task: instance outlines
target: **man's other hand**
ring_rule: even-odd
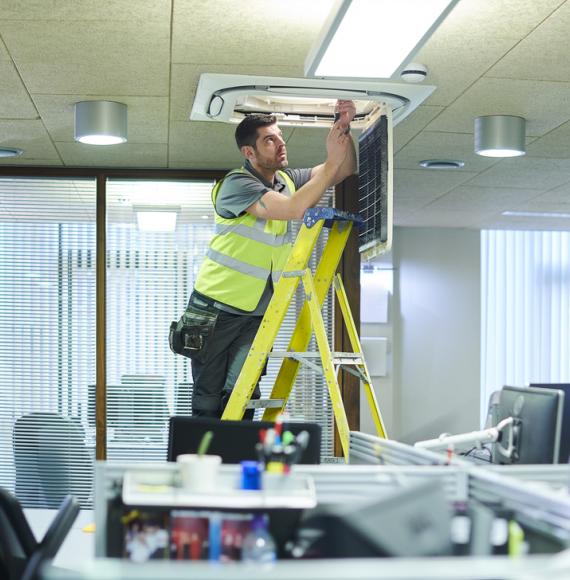
[[[351,122],[354,118],[356,114],[356,108],[354,102],[351,100],[338,100],[335,107],[335,111],[338,112],[340,116],[338,122],[344,130],[348,130]]]

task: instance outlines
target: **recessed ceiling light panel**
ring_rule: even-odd
[[[459,0],[337,0],[334,5],[305,62],[305,76],[324,78],[389,78],[401,71],[426,42]]]

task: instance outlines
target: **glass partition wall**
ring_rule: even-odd
[[[92,477],[96,446],[96,410],[97,186],[96,178],[73,179],[33,177],[0,177],[0,463],[0,486],[13,490],[26,507],[57,507],[66,493],[74,493],[85,508],[92,504]],[[214,227],[210,196],[213,180],[128,179],[109,177],[105,178],[105,323],[106,447],[103,454],[110,461],[166,459],[168,419],[173,414],[191,414],[192,377],[189,360],[173,354],[168,347],[168,328],[183,312]],[[287,408],[294,419],[319,422],[323,428],[323,456],[333,456],[333,415],[323,379],[311,371],[301,371]],[[275,348],[285,350],[304,298],[300,289],[287,315]],[[269,395],[281,361],[271,359],[262,386],[263,395]],[[333,332],[333,307],[330,295],[322,311],[330,340]],[[314,268],[327,238],[324,233],[311,263]],[[332,191],[322,203],[331,204]]]

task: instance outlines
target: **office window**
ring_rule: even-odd
[[[570,267],[570,232],[494,231],[481,231],[482,330],[482,360],[481,364],[482,420],[486,417],[488,400],[491,393],[505,385],[523,386],[533,382],[570,382],[570,376]]]
[[[94,454],[94,440],[90,438],[87,421],[87,386],[95,380],[95,180],[0,178],[0,466],[0,485],[16,492],[25,507],[57,507],[65,493],[74,493],[84,506],[91,503],[92,465]]]
[[[110,179],[107,183],[107,409],[107,457],[109,461],[130,461],[135,457],[147,460],[164,460],[166,456],[168,417],[174,414],[191,414],[192,380],[190,361],[171,352],[168,345],[169,322],[179,319],[185,307],[214,228],[214,221],[210,198],[212,182],[135,181]],[[324,428],[323,440],[329,442],[323,453],[332,455],[332,412],[322,379],[306,371],[300,373],[289,407],[291,415],[302,420],[318,421]],[[167,232],[148,229],[137,220],[137,212],[159,211],[151,219],[150,226],[154,228],[164,209],[176,215],[175,228]],[[288,314],[276,348],[284,351],[301,307],[300,293]],[[268,395],[281,363],[272,359],[262,385],[263,394]],[[332,312],[329,298],[323,312],[330,336],[332,332]],[[325,234],[319,244],[318,254],[322,250]],[[94,385],[90,388],[94,400]]]

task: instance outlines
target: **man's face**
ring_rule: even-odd
[[[275,171],[279,169],[286,168],[288,164],[286,146],[281,131],[275,123],[274,125],[258,128],[257,133],[256,146],[251,148],[252,156],[249,160],[253,163],[264,169]]]

